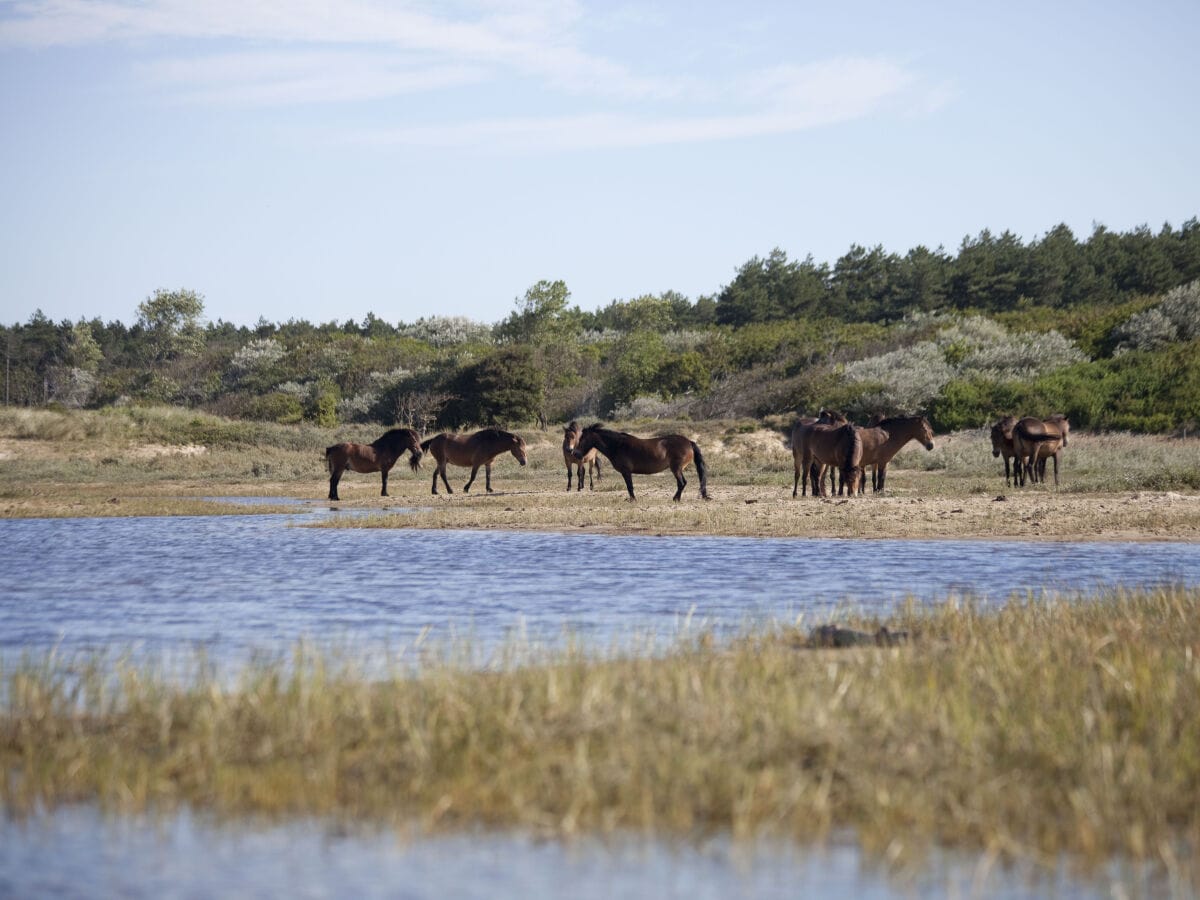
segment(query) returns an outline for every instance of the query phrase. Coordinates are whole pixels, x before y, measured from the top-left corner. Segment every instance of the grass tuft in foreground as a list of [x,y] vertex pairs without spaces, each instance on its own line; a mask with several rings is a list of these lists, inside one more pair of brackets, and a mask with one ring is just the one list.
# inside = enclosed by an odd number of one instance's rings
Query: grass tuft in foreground
[[441,827],[478,824],[560,833],[627,828],[682,834],[722,828],[740,836],[763,831],[808,840],[848,827],[867,849],[889,859],[915,856],[933,843],[1052,863],[1066,857],[1088,866],[1116,857],[1149,860],[1174,872],[1195,865],[1200,826],[1200,590],[1176,588],[1079,598],[1015,600],[1001,610],[949,603],[928,611],[910,607],[887,624],[911,632],[911,642],[899,648],[815,649],[796,627],[775,626],[721,646],[707,637],[683,642],[666,656],[599,659],[570,649],[549,660],[503,658],[484,670],[433,661],[383,680],[364,678],[345,665],[300,650],[291,664],[256,664],[232,681],[209,672],[179,684],[142,670],[51,658],[5,666],[0,713],[0,798],[10,814],[81,800],[120,810],[165,809],[183,803],[225,814],[314,814]]

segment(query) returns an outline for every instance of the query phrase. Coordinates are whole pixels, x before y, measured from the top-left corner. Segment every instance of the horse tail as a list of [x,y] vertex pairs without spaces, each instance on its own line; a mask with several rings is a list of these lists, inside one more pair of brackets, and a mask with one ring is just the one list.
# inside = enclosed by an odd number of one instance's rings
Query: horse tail
[[849,468],[861,468],[864,451],[860,428],[851,425],[852,433],[852,438],[848,462]]
[[696,442],[690,441],[696,470],[700,480],[700,494],[703,499],[709,499],[707,489],[707,469],[705,461],[699,445]]
[[333,456],[334,451],[337,450],[337,445],[328,447],[325,451],[325,460],[328,471],[332,474],[334,469]]
[[427,451],[432,443],[436,439],[436,435],[435,437],[424,441],[420,444],[420,450],[424,452]]
[[1019,435],[1022,440],[1032,443],[1042,443],[1057,440],[1061,440],[1062,436],[1061,432],[1045,432],[1038,434],[1030,432],[1021,422],[1014,429],[1014,434]]

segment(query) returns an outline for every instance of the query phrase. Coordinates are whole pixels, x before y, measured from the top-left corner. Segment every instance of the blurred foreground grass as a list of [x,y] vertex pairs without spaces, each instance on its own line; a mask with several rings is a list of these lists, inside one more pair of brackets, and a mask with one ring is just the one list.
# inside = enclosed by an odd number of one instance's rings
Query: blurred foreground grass
[[737,836],[767,833],[809,842],[849,828],[869,852],[889,861],[918,859],[932,845],[960,848],[1055,866],[1065,858],[1086,868],[1118,858],[1145,861],[1195,885],[1200,822],[1200,590],[1175,588],[1071,598],[1016,598],[1000,609],[957,603],[899,610],[886,625],[910,632],[910,643],[896,648],[815,649],[797,626],[780,624],[720,645],[707,633],[684,638],[667,654],[616,657],[568,649],[545,656],[510,647],[481,668],[430,655],[416,664],[397,657],[390,678],[367,678],[350,663],[298,648],[292,661],[254,664],[240,673],[213,672],[201,663],[184,682],[97,658],[0,660],[0,802],[17,816],[65,803],[88,802],[119,811],[168,810],[184,804],[226,815],[319,815],[438,828],[483,825],[558,834],[629,829],[683,836],[723,829]]

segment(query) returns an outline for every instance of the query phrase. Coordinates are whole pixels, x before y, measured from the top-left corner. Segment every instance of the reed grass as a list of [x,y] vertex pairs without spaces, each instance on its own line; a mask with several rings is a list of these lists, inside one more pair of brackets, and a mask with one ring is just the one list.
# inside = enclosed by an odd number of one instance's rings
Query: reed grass
[[684,636],[667,654],[623,656],[571,649],[530,655],[510,647],[482,667],[428,656],[417,666],[393,659],[390,678],[368,678],[342,658],[298,649],[294,660],[252,664],[234,678],[203,665],[182,681],[142,668],[89,658],[4,660],[0,722],[0,800],[11,815],[78,801],[124,811],[168,810],[183,804],[225,815],[323,815],[439,829],[484,825],[559,835],[631,829],[680,836],[723,830],[736,836],[783,835],[807,843],[850,828],[869,854],[910,863],[934,846],[960,848],[1055,866],[1065,858],[1086,869],[1115,859],[1140,860],[1195,881],[1200,826],[1200,589],[1166,588],[1071,598],[1016,597],[1001,609],[960,602],[898,609],[888,626],[909,631],[911,642],[899,648],[814,649],[798,624],[771,625],[722,644],[707,634]]

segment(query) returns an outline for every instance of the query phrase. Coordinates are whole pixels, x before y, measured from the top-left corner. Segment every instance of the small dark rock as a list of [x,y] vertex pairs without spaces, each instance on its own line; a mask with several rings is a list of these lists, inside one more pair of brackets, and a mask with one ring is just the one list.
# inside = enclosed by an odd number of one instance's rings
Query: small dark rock
[[813,630],[810,635],[810,641],[814,646],[842,648],[856,646],[895,646],[907,642],[909,633],[901,631],[891,631],[885,626],[874,633],[845,628],[833,625],[823,625]]

